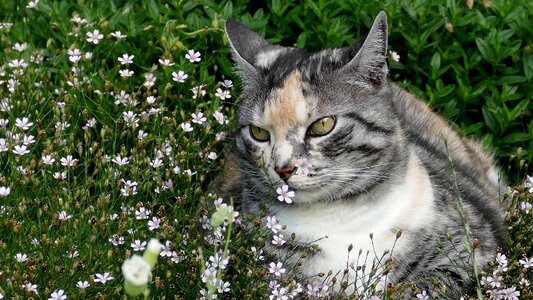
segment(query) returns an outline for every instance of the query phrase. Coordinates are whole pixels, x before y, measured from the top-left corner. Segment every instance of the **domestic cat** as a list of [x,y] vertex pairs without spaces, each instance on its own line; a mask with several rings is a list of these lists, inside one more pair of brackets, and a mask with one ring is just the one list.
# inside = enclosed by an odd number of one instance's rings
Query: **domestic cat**
[[[502,181],[492,158],[479,143],[463,138],[443,119],[431,111],[427,105],[389,81],[387,59],[387,16],[380,11],[365,40],[346,47],[310,53],[302,49],[272,45],[242,24],[231,19],[226,22],[226,31],[238,74],[242,80],[243,90],[237,114],[237,126],[232,145],[226,156],[227,163],[223,183],[217,191],[227,199],[234,196],[244,215],[275,216],[286,227],[283,231],[286,237],[295,234],[295,240],[284,245],[285,252],[276,250],[271,253],[305,252],[307,257],[299,262],[302,277],[317,281],[324,280],[315,275],[332,271],[339,279],[334,287],[338,291],[345,288],[340,281],[350,282],[348,247],[352,249],[350,258],[356,257],[359,250],[369,254],[367,265],[377,261],[385,253],[392,257],[392,269],[387,276],[388,282],[417,282],[434,295],[442,295],[443,291],[433,286],[433,278],[438,277],[449,294],[461,295],[462,281],[469,281],[472,269],[472,257],[464,243],[475,248],[475,261],[480,267],[494,257],[497,247],[504,246],[504,212],[499,203]],[[278,201],[275,189],[285,184],[294,194],[289,203]],[[300,256],[293,255],[289,262],[296,263]],[[312,243],[318,247],[308,247]]]

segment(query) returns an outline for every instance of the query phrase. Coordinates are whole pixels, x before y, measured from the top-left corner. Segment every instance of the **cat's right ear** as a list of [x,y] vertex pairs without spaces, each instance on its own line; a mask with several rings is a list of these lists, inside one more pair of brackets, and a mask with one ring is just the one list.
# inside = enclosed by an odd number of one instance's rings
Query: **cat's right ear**
[[225,29],[231,48],[234,60],[236,64],[237,70],[240,74],[241,78],[245,80],[250,79],[258,73],[258,68],[267,68],[272,64],[279,54],[283,47],[271,45],[262,37],[234,19],[228,19],[225,24]]

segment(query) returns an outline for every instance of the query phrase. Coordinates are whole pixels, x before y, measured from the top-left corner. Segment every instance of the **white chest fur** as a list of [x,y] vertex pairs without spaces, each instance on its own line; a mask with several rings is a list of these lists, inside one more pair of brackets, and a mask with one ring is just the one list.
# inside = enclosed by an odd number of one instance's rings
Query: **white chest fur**
[[[366,265],[370,267],[374,258],[380,258],[385,250],[390,250],[395,242],[397,230],[401,229],[404,233],[396,242],[393,255],[405,252],[417,229],[424,227],[431,223],[435,216],[433,190],[427,173],[414,153],[411,153],[407,170],[403,182],[377,194],[365,196],[348,201],[290,206],[277,212],[276,216],[280,224],[286,225],[285,236],[295,233],[297,240],[304,243],[317,242],[321,252],[310,261],[304,263],[301,271],[306,275],[312,276],[322,272],[327,274],[330,270],[335,274],[347,268],[348,262],[348,248],[351,243],[353,248],[349,258],[356,259],[360,248],[363,252],[363,259],[369,251]],[[372,233],[373,241],[368,237]],[[358,262],[359,266],[366,262]]]

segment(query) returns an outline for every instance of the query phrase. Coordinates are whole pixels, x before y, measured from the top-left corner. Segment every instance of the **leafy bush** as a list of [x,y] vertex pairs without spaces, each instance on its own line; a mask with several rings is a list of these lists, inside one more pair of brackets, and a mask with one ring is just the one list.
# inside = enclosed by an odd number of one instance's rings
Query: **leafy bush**
[[[0,209],[0,296],[7,298],[60,298],[63,292],[70,299],[115,299],[123,295],[120,267],[123,261],[139,250],[150,237],[158,237],[165,246],[149,287],[154,298],[197,298],[209,288],[206,270],[222,257],[229,259],[229,265],[219,265],[221,297],[258,299],[274,293],[267,280],[278,280],[259,248],[270,241],[270,230],[256,220],[236,219],[236,223],[212,227],[210,220],[216,195],[206,195],[206,187],[223,165],[221,137],[232,128],[239,88],[232,88],[233,71],[223,30],[224,20],[234,16],[273,42],[312,49],[346,45],[366,32],[380,8],[389,13],[390,48],[400,54],[400,62],[391,60],[391,78],[426,101],[468,135],[482,137],[509,168],[509,175],[515,183],[532,169],[527,162],[531,158],[533,130],[531,111],[533,56],[531,48],[533,4],[528,1],[484,1],[471,7],[453,2],[391,1],[381,4],[370,1],[268,1],[264,2],[171,0],[163,3],[153,0],[131,1],[35,1],[0,0]],[[518,187],[518,200],[509,216],[512,235],[505,285],[518,287],[518,278],[532,279],[519,261],[532,257],[531,246],[527,239],[531,234],[530,186]],[[326,289],[301,286],[288,275],[279,280],[286,292],[328,294]],[[532,295],[528,287],[520,286],[523,296]],[[256,228],[250,231],[241,229],[248,226]]]

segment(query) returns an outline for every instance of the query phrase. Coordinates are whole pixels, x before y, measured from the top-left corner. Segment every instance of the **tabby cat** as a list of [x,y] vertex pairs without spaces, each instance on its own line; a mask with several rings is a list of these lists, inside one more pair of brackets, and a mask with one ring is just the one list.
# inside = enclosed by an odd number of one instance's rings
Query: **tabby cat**
[[[472,256],[464,245],[475,243],[475,259],[478,267],[492,259],[498,246],[503,246],[504,212],[499,203],[501,181],[493,160],[478,143],[463,138],[445,121],[412,95],[390,82],[387,76],[387,20],[385,12],[380,12],[365,40],[344,48],[328,49],[315,53],[296,48],[273,45],[240,23],[231,19],[226,22],[226,29],[237,71],[244,85],[237,116],[238,127],[234,135],[234,144],[228,153],[224,182],[218,192],[227,198],[235,197],[245,215],[275,216],[286,228],[282,231],[287,239],[294,232],[296,239],[285,244],[286,253],[293,251],[307,253],[299,268],[302,277],[317,281],[324,280],[316,275],[330,271],[338,278],[335,290],[342,289],[341,281],[350,281],[348,248],[352,249],[350,257],[355,259],[359,250],[370,255],[366,263],[370,265],[392,249],[392,269],[387,278],[388,282],[410,282],[428,278],[427,288],[431,290],[432,277],[438,276],[449,292],[461,293],[462,283],[469,280],[472,269]],[[275,189],[286,184],[295,194],[291,203],[278,201]],[[305,170],[295,164],[305,161]],[[301,255],[292,255],[293,264]],[[471,236],[465,229],[465,223],[469,226]]]

